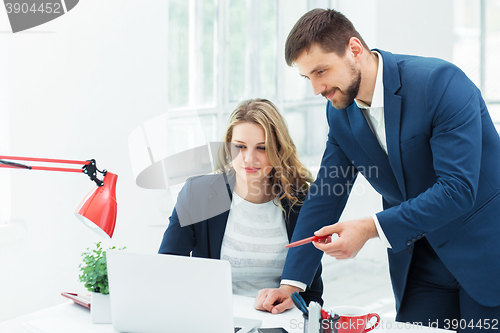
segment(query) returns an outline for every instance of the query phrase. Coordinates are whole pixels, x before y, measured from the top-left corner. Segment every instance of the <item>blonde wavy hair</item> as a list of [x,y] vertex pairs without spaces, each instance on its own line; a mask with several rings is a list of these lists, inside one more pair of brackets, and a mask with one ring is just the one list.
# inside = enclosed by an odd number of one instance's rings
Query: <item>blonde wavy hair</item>
[[236,125],[243,123],[253,123],[261,126],[265,133],[265,140],[266,154],[269,161],[273,168],[268,176],[273,194],[279,196],[279,200],[286,198],[290,203],[290,208],[295,205],[299,206],[303,204],[305,197],[313,180],[310,171],[300,162],[296,147],[290,135],[285,121],[273,103],[265,99],[252,99],[241,102],[238,106],[231,114],[228,120],[226,130],[223,139],[224,143],[219,151],[218,158],[215,164],[215,172],[229,172],[232,170],[231,163],[232,159],[231,150],[231,144],[233,129]]

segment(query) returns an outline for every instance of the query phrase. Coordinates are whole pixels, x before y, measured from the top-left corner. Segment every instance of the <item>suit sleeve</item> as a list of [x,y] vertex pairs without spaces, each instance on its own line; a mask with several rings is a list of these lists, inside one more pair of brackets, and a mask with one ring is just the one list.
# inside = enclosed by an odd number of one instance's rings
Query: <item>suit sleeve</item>
[[[347,201],[350,189],[357,175],[357,171],[338,145],[330,128],[327,144],[316,180],[311,186],[300,213],[291,242],[312,236],[314,232],[326,225],[334,224],[338,221]],[[302,282],[311,287],[322,257],[323,252],[317,249],[311,244],[290,248],[286,260],[282,278]]]
[[409,246],[408,240],[429,233],[467,213],[474,205],[478,185],[481,159],[481,109],[482,101],[479,91],[469,79],[457,68],[450,64],[439,66],[432,71],[427,79],[425,93],[426,112],[432,116],[432,135],[429,141],[432,153],[433,163],[433,169],[427,172],[435,172],[437,179],[435,184],[415,198],[407,200],[399,205],[383,211],[376,215],[395,253]]
[[300,293],[307,305],[312,301],[314,301],[322,305],[324,304],[322,297],[323,291],[323,284],[321,276],[322,272],[322,267],[321,262],[314,276],[313,280],[311,284],[305,291]]
[[179,194],[177,202],[170,218],[169,217],[170,222],[168,227],[164,234],[158,253],[163,254],[169,254],[189,256],[195,245],[195,233],[193,224],[188,224],[182,227],[179,221],[179,213],[187,218],[189,215],[189,207],[185,206],[189,202],[188,197],[188,182]]

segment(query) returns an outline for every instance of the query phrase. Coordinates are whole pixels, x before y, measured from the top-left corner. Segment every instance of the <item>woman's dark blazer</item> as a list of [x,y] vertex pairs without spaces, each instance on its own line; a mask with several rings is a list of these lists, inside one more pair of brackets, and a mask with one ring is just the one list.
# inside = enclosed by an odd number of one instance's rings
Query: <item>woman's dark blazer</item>
[[[179,194],[177,202],[171,217],[169,225],[165,233],[159,250],[159,254],[171,254],[188,256],[192,253],[193,257],[220,259],[220,251],[230,209],[232,190],[234,183],[234,176],[230,181],[222,174],[195,177],[188,180]],[[320,263],[310,288],[301,294],[307,304],[312,300],[322,304],[323,283],[321,277],[322,267]],[[289,242],[296,224],[300,206],[290,210],[288,200],[282,200],[281,204],[286,212],[285,218]]]

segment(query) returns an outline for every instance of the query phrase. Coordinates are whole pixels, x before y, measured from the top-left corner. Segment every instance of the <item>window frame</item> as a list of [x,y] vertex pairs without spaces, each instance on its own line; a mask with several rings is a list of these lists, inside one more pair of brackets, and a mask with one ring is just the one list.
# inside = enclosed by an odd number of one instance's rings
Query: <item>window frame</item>
[[[214,22],[214,54],[215,52],[213,73],[214,94],[213,103],[197,106],[191,93],[189,95],[189,100],[186,106],[178,107],[169,107],[167,111],[170,117],[215,116],[217,127],[215,132],[221,135],[229,114],[236,108],[240,101],[231,101],[229,89],[230,79],[230,49],[228,45],[230,41],[230,0],[213,0],[216,8],[216,16]],[[314,109],[324,113],[325,105],[324,98],[312,95],[310,86],[306,85],[303,98],[295,101],[285,101],[283,84],[285,77],[284,72],[288,69],[283,57],[285,41],[288,33],[285,29],[284,7],[290,4],[285,0],[274,0],[276,8],[276,28],[277,29],[275,67],[276,95],[271,100],[285,116],[288,110],[302,107],[309,110]],[[250,98],[259,97],[260,85],[260,80],[252,78],[248,74],[245,78],[246,87],[243,100]],[[308,10],[319,6],[335,8],[338,0],[319,0],[317,1],[305,1]],[[189,50],[190,75],[194,75],[196,64],[200,62],[196,54],[197,47],[191,44]],[[250,63],[246,64],[248,72],[257,72],[261,69],[258,57],[250,57]],[[189,1],[189,22],[198,22],[194,0]],[[260,0],[246,0],[246,6],[253,8],[252,16],[258,14]],[[253,48],[258,46],[258,34],[247,34],[248,42]],[[197,80],[189,80],[189,91],[196,91]],[[307,148],[313,146],[307,136],[303,146]],[[207,141],[216,141],[222,139],[219,137],[207,137]],[[194,40],[200,40],[200,37],[192,37],[192,32],[189,32],[190,38],[190,43]],[[305,150],[301,156],[308,157]],[[242,69],[241,75],[245,75],[245,69]],[[325,132],[327,126],[325,121]]]

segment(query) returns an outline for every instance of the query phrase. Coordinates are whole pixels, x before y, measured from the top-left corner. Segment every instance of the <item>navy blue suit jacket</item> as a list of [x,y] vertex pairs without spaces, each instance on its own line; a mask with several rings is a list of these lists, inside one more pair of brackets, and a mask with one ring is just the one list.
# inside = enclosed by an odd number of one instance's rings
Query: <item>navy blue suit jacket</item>
[[[500,138],[493,124],[479,90],[456,66],[439,59],[393,54],[378,50],[383,58],[384,109],[388,155],[383,151],[359,108],[353,103],[345,109],[335,109],[328,102],[327,115],[329,130],[327,145],[318,175],[302,208],[292,241],[308,237],[323,226],[337,222],[346,204],[350,187],[359,171],[383,198],[383,211],[376,215],[392,247],[388,250],[391,278],[398,309],[403,295],[412,255],[413,244],[422,237],[426,238],[441,260],[468,294],[479,303],[486,306],[500,306]],[[323,254],[310,244],[289,250],[282,278],[310,283]]]
[[[193,257],[198,257],[220,259],[220,252],[229,213],[231,202],[228,189],[233,188],[234,182],[230,180],[231,184],[227,186],[222,174],[197,177],[188,180],[179,194],[176,205],[172,214],[169,225],[164,234],[159,253],[189,256],[191,252]],[[321,278],[322,265],[316,265],[309,287],[305,292],[301,294],[306,302],[315,301],[322,304],[323,284]],[[288,238],[290,240],[298,218],[298,208],[294,207],[290,211],[288,201],[282,199],[281,203],[286,212],[285,219]],[[215,211],[223,211],[223,213],[215,216],[211,211],[215,206]]]

